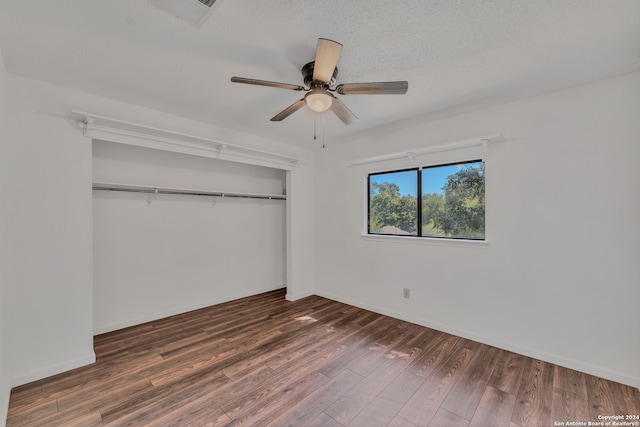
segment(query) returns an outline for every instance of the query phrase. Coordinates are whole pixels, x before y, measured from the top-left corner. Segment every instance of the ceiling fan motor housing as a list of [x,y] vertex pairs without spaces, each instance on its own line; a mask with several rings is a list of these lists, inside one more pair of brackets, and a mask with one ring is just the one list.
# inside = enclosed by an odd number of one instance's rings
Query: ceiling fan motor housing
[[316,82],[313,78],[315,61],[311,61],[303,66],[301,70],[303,76],[303,80],[305,85],[311,88],[327,87],[329,88],[335,86],[336,80],[338,74],[338,70],[337,66],[334,70],[332,77],[328,83],[317,81]]

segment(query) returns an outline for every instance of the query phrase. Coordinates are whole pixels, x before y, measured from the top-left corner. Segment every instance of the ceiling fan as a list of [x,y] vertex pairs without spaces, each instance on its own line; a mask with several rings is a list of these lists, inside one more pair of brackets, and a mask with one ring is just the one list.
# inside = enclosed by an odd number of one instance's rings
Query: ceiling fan
[[387,94],[405,94],[408,89],[408,81],[401,81],[358,83],[346,83],[335,86],[338,70],[336,66],[342,49],[342,44],[325,38],[318,38],[315,60],[304,65],[301,70],[305,86],[239,77],[231,77],[232,82],[280,88],[307,92],[304,97],[295,102],[273,117],[270,121],[282,121],[301,108],[306,104],[312,111],[321,112],[331,110],[346,126],[358,119],[332,92],[342,95]]

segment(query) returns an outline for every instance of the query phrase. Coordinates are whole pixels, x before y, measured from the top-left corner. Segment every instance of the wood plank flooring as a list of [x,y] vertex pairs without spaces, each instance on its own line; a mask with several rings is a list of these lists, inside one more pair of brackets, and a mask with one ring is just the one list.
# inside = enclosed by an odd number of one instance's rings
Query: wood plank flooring
[[10,402],[7,426],[299,426],[492,427],[556,426],[568,421],[597,422],[599,415],[640,415],[640,392],[636,389],[513,353],[315,296],[292,302],[284,300],[284,291],[274,291],[94,337],[97,363],[13,389]]

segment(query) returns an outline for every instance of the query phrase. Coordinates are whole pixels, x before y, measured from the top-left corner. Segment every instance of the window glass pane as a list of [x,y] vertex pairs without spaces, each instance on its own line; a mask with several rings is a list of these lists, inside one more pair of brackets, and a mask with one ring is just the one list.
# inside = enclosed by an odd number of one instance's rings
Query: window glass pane
[[484,162],[480,161],[475,161],[458,164],[431,167],[422,169],[422,236],[469,239],[484,239],[485,233],[485,195]]
[[369,233],[378,234],[411,235],[417,235],[418,213],[417,203],[418,193],[418,169],[369,175]]

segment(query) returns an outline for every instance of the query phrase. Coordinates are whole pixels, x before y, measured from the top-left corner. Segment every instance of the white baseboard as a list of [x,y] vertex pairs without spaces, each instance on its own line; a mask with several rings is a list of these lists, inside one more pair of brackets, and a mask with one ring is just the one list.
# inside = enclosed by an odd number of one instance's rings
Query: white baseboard
[[12,378],[10,382],[12,388],[45,378],[83,366],[95,363],[96,359],[94,351],[81,358],[61,363],[22,375],[17,376]]
[[263,293],[285,288],[283,283],[274,285],[245,292],[233,294],[187,306],[185,306],[132,319],[123,320],[123,321],[101,326],[94,327],[93,334],[97,335],[153,321],[207,307]]
[[433,322],[427,319],[417,318],[347,298],[342,297],[331,293],[323,292],[315,292],[316,295],[333,300],[395,318],[419,325],[475,341],[505,350],[551,363],[571,369],[603,378],[640,389],[640,378],[633,377],[620,372],[582,362],[577,360],[570,359],[557,355],[515,345],[482,335],[471,332],[450,327]]
[[287,301],[294,301],[311,296],[317,294],[314,292],[304,292],[306,293],[293,294],[287,293],[285,297]]
[[[2,389],[0,392],[0,426],[4,427],[6,422],[8,411],[11,389],[10,382],[8,378],[0,378],[0,386]],[[0,375],[2,374],[0,371]]]

